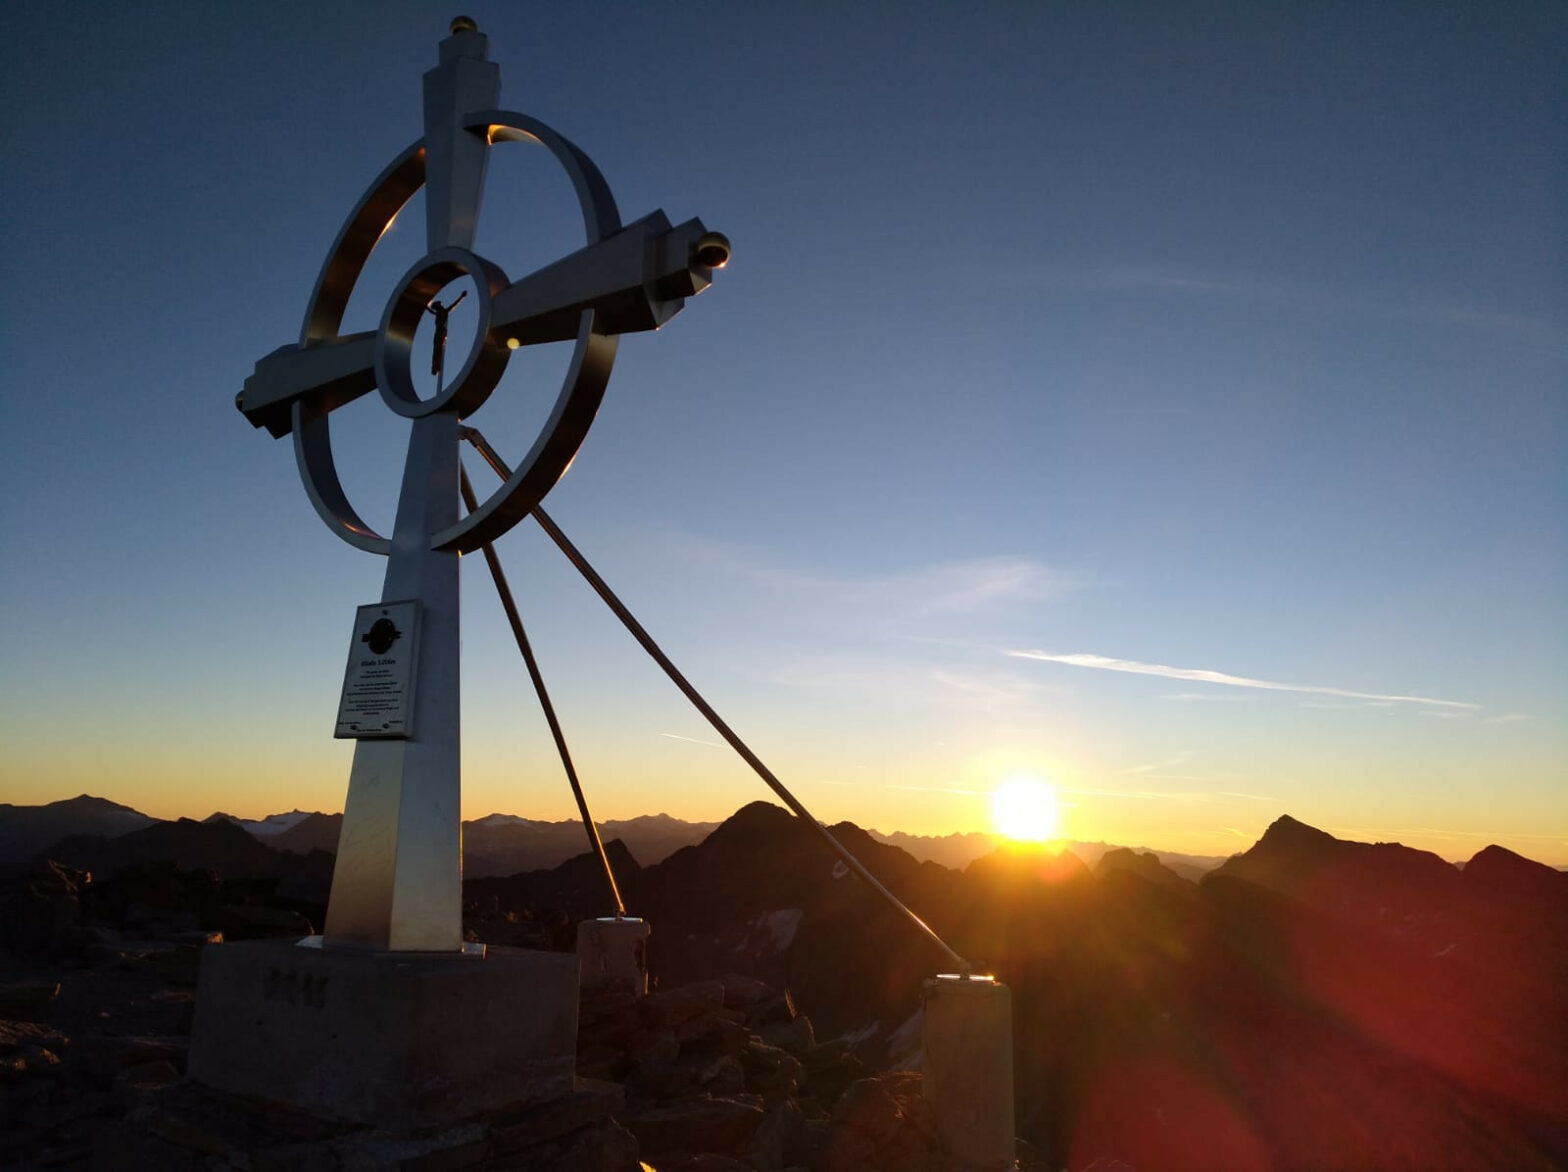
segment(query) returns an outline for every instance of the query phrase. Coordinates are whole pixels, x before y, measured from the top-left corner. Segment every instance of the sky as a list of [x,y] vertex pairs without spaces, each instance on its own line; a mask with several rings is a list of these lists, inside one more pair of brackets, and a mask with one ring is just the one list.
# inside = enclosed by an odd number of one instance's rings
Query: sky
[[[1362,841],[1395,840],[1462,860],[1489,843],[1568,865],[1568,71],[1568,12],[1559,4],[584,4],[471,7],[502,75],[502,105],[548,122],[596,160],[628,221],[658,208],[727,233],[734,261],[662,331],[625,337],[599,419],[545,506],[716,708],[821,819],[924,834],[989,829],[988,795],[1017,775],[1057,787],[1064,836],[1220,856],[1244,849],[1280,814]],[[333,537],[308,504],[288,443],[251,428],[232,404],[258,358],[295,340],[314,279],[345,216],[380,170],[421,134],[421,81],[457,8],[408,3],[221,5],[16,6],[3,41],[0,346],[0,800],[31,805],[89,791],[162,817],[341,809],[353,743],[331,737],[355,607],[378,599],[384,562]],[[718,819],[767,792],[647,659],[530,521],[498,545],[596,815]],[[573,817],[570,793],[479,558],[463,566],[464,816]],[[515,278],[583,244],[568,186],[542,150],[509,143],[494,148],[476,248]],[[407,427],[372,394],[341,411],[335,429],[346,486],[368,521],[390,529]],[[507,455],[520,456],[567,359],[555,346],[520,353],[476,423]],[[343,328],[374,329],[396,278],[425,252],[417,195],[366,267]]]

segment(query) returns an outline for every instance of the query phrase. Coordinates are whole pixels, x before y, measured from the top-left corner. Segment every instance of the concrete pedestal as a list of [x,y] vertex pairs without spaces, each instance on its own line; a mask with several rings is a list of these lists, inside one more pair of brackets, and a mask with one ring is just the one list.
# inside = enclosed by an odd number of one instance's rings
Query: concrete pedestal
[[441,1125],[501,1106],[554,1099],[572,1091],[577,1027],[578,961],[573,955],[491,947],[483,957],[320,949],[270,941],[212,945],[203,952],[188,1064],[189,1077],[210,1087],[298,1107],[322,1118],[399,1128]]

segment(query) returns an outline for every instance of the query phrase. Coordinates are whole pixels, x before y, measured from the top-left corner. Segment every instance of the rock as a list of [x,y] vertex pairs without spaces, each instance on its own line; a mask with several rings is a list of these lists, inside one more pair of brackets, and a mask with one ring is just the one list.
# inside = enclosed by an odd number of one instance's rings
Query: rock
[[832,1119],[837,1130],[853,1130],[865,1137],[874,1149],[884,1146],[905,1123],[905,1117],[897,1101],[881,1081],[874,1079],[862,1079],[852,1084],[840,1098],[834,1109]]
[[627,1065],[623,1048],[613,1046],[600,1045],[587,1048],[579,1048],[576,1061],[576,1071],[579,1076],[598,1080],[615,1081],[625,1077]]
[[69,1043],[69,1038],[52,1028],[32,1022],[0,1021],[0,1080],[12,1081],[24,1075],[56,1072],[62,1063],[59,1054]]
[[30,1021],[0,1020],[0,1056],[41,1047],[57,1051],[69,1045],[70,1041],[66,1035],[51,1027]]
[[883,1074],[878,1079],[898,1104],[907,1125],[922,1137],[926,1145],[935,1147],[939,1144],[937,1127],[933,1107],[924,1094],[922,1077],[919,1072],[899,1071]]
[[300,913],[289,909],[265,906],[231,905],[223,908],[218,919],[224,938],[231,940],[241,940],[271,938],[302,938],[313,934],[313,925]]
[[143,935],[163,938],[193,932],[199,930],[199,921],[195,912],[188,909],[167,907],[134,902],[127,905],[122,921],[125,928]]
[[159,858],[113,868],[113,878],[95,885],[99,895],[94,904],[106,915],[117,918],[128,927],[169,931],[194,930],[219,911],[221,884],[216,872],[210,868],[179,869],[172,859]]
[[179,945],[188,945],[200,947],[210,944],[220,944],[224,942],[224,933],[219,930],[198,929],[194,931],[174,933],[167,938],[170,942]]
[[753,1165],[732,1157],[711,1153],[702,1153],[681,1158],[675,1161],[663,1164],[658,1172],[718,1172],[753,1172]]
[[738,1054],[754,1037],[744,1026],[718,1014],[693,1019],[676,1030],[676,1038],[680,1042],[683,1053],[706,1054]]
[[797,1010],[793,997],[787,989],[761,1001],[757,1002],[747,1010],[747,1021],[755,1028],[762,1028],[770,1025],[788,1022],[796,1016]]
[[37,865],[20,877],[7,879],[0,891],[0,944],[31,955],[50,956],[71,951],[70,934],[81,918],[81,892],[91,881],[91,876],[53,861],[48,861]]
[[187,944],[176,944],[161,940],[142,940],[138,941],[122,941],[121,949],[115,953],[114,967],[147,974],[179,985],[192,986],[196,984],[202,946]]
[[877,1166],[877,1148],[866,1135],[852,1129],[833,1129],[828,1131],[822,1141],[822,1146],[812,1166],[822,1172],[867,1172]]
[[678,1151],[735,1154],[743,1150],[764,1117],[760,1104],[738,1097],[698,1096],[629,1112],[621,1121],[636,1137],[645,1156]]
[[0,984],[0,1018],[32,1021],[36,1021],[41,1013],[60,995],[61,985],[56,981],[27,983],[10,983]]
[[841,1038],[823,1043],[800,1055],[807,1085],[812,1093],[827,1104],[834,1104],[851,1083],[866,1076],[866,1065],[853,1053],[848,1041]]
[[504,1153],[517,1151],[531,1144],[554,1139],[593,1124],[603,1122],[625,1110],[624,1088],[617,1084],[579,1077],[572,1095],[557,1100],[527,1105],[519,1109],[498,1112],[492,1122],[492,1136],[498,1151]]
[[[701,1071],[689,1064],[674,1064],[659,1067],[635,1069],[627,1078],[628,1090],[635,1092],[640,1101],[662,1101],[684,1097],[698,1092]],[[700,1088],[711,1093],[718,1093],[717,1088]]]
[[746,1072],[738,1059],[730,1055],[721,1055],[701,1071],[697,1081],[707,1093],[718,1096],[734,1095],[743,1092],[746,1087]]
[[706,981],[648,994],[638,1000],[637,1007],[640,1019],[646,1027],[674,1027],[694,1018],[722,1009],[724,1000],[724,985],[718,981]]
[[727,973],[718,979],[724,987],[723,1006],[732,1009],[745,1009],[769,998],[774,995],[773,989],[764,982],[751,977],[735,973]]
[[641,1161],[638,1141],[630,1132],[612,1119],[580,1130],[541,1148],[524,1151],[522,1162],[500,1162],[496,1168],[548,1169],[552,1172],[641,1172],[646,1167]]
[[641,1031],[630,1039],[626,1049],[627,1055],[638,1069],[649,1070],[670,1066],[680,1055],[680,1046],[671,1030],[666,1029],[657,1031]]
[[798,1056],[816,1048],[816,1041],[811,1021],[804,1015],[799,1015],[786,1022],[764,1030],[762,1036],[765,1041],[784,1049]]
[[746,1152],[746,1158],[758,1172],[777,1172],[787,1164],[803,1159],[807,1156],[805,1136],[805,1120],[798,1105],[793,1100],[785,1100],[770,1110],[754,1132]]
[[745,1029],[745,1016],[738,1011],[719,1008],[691,1018],[674,1027],[676,1038],[684,1044],[702,1035],[714,1027],[716,1023],[723,1022]]
[[119,1073],[130,1068],[165,1061],[182,1071],[185,1067],[189,1038],[183,1037],[146,1036],[142,1037],[97,1036],[82,1037],[79,1048],[90,1071],[106,1080],[115,1078]]
[[126,1091],[136,1091],[171,1085],[179,1081],[181,1077],[180,1071],[168,1060],[159,1060],[135,1065],[122,1070],[116,1078],[116,1085]]
[[758,1040],[750,1044],[739,1056],[747,1075],[748,1089],[774,1099],[793,1094],[803,1080],[803,1070],[798,1059],[781,1049]]

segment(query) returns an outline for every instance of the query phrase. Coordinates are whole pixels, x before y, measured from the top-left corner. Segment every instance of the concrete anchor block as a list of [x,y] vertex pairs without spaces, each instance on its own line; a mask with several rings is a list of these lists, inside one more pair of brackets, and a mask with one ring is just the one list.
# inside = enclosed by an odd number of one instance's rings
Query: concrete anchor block
[[991,977],[945,974],[923,982],[922,1066],[924,1095],[931,1104],[939,1138],[946,1149],[966,1165],[980,1169],[1008,1169],[1014,1167],[1015,1144],[1011,998],[1009,988]]
[[625,917],[604,917],[578,923],[577,952],[581,967],[581,986],[586,991],[595,993],[613,990],[627,991],[639,997],[647,993],[646,943],[651,929],[645,920]]

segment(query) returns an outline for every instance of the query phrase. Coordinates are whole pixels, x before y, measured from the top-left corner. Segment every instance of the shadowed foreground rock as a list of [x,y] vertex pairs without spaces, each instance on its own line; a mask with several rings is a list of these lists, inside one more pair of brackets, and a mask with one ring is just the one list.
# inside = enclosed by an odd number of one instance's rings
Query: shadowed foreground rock
[[[1196,885],[1141,856],[1108,852],[1095,871],[1046,851],[1010,847],[954,873],[834,828],[962,953],[996,972],[1013,990],[1017,1128],[1050,1169],[1445,1167],[1562,1169],[1568,1156],[1568,875],[1493,846],[1459,869],[1389,844],[1354,844],[1282,818],[1256,847]],[[611,998],[583,1003],[577,1072],[625,1088],[610,1117],[654,1169],[942,1167],[921,1144],[923,1106],[899,1073],[918,1044],[917,989],[941,959],[851,881],[816,838],[778,808],[749,806],[703,843],[627,875],[626,902],[654,925],[648,964],[665,989],[641,1003]],[[90,1168],[95,1135],[145,1099],[175,1103],[199,953],[216,934],[281,931],[268,908],[316,921],[321,909],[277,884],[174,869],[150,860],[103,881],[58,865],[0,879],[0,974],[0,1017],[39,1026],[0,1033],[0,1167]],[[492,944],[570,949],[576,919],[603,913],[602,875],[571,863],[555,870],[475,881],[467,887],[470,936]],[[467,1139],[441,1166],[501,1160],[495,1140]],[[611,1168],[619,1150],[606,1138],[593,1157]]]
[[[116,1114],[98,1127],[89,1164],[81,1150],[40,1153],[39,1166],[141,1169],[538,1169],[614,1172],[718,1170],[844,1172],[957,1172],[962,1167],[941,1154],[918,1072],[894,1072],[870,1078],[844,1043],[816,1044],[808,1019],[798,1013],[789,995],[747,978],[735,977],[659,992],[642,999],[610,994],[583,1003],[582,1065],[618,1079],[578,1077],[574,1094],[548,1104],[492,1111],[450,1126],[398,1131],[324,1122],[298,1111],[215,1092],[181,1078],[178,1048],[151,1062],[156,1045],[148,1040],[133,1046],[137,1061],[116,1078]],[[60,1042],[41,1027],[25,1037]]]
[[[822,1041],[789,992],[735,973],[647,995],[603,994],[582,1001],[574,1094],[533,1107],[493,1110],[450,1126],[399,1131],[325,1122],[298,1111],[213,1091],[184,1078],[199,956],[223,933],[192,925],[193,897],[218,893],[207,873],[168,873],[136,888],[134,899],[94,895],[90,875],[45,865],[0,893],[20,915],[8,922],[0,965],[0,1168],[79,1169],[548,1169],[556,1172],[791,1170],[953,1170],[937,1149],[917,1072],[872,1075],[847,1038]],[[247,931],[296,934],[292,916],[249,916]],[[224,912],[219,900],[207,902],[197,920]]]

